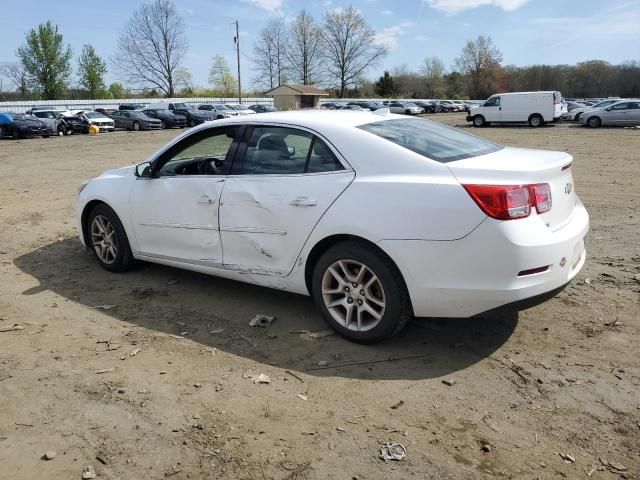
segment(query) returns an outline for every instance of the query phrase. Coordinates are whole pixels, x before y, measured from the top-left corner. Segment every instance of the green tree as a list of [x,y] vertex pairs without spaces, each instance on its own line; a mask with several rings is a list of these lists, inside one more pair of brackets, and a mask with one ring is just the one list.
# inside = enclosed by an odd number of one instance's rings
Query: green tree
[[208,79],[210,84],[223,96],[232,96],[234,93],[236,85],[236,78],[232,75],[230,67],[224,56],[218,54],[213,57],[213,63],[210,70]]
[[107,67],[105,62],[102,58],[98,56],[94,48],[90,45],[84,45],[78,63],[78,73],[80,85],[86,90],[92,99],[98,98],[101,93],[105,90],[104,77],[107,71]]
[[384,75],[380,77],[378,81],[374,84],[374,90],[376,94],[382,97],[388,97],[392,96],[396,93],[397,89],[393,78],[388,71],[384,71]]
[[26,36],[26,44],[17,50],[17,55],[29,77],[29,83],[33,90],[46,100],[61,98],[66,93],[70,80],[72,51],[70,46],[64,46],[63,37],[56,26],[49,21],[45,24],[40,24],[37,29],[31,30]]
[[126,98],[127,94],[124,87],[121,83],[115,82],[114,82],[109,85],[108,90],[109,95],[114,99],[121,99]]

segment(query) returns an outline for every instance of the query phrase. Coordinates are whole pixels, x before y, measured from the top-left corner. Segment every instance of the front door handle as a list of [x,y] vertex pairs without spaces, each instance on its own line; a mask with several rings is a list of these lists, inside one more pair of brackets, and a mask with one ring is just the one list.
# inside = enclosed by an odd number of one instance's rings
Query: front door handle
[[305,207],[316,206],[318,202],[314,199],[307,197],[298,197],[292,201],[291,200],[290,205],[298,207]]
[[202,195],[198,198],[197,203],[200,204],[212,204],[216,201],[209,196],[207,195]]

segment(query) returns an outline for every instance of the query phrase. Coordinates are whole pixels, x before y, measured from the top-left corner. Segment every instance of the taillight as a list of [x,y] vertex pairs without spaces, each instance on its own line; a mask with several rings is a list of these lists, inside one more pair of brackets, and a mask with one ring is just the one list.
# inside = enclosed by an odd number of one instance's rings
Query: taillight
[[532,185],[463,185],[465,189],[483,211],[490,217],[502,220],[509,220],[529,217],[531,208],[535,207],[538,213],[548,212],[551,208],[551,191],[548,184],[536,184]]

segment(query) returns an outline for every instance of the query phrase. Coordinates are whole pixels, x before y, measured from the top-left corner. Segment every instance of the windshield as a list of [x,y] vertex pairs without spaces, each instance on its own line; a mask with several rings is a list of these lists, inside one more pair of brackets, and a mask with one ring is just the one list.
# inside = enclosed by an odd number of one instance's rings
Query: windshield
[[85,116],[88,118],[96,119],[100,119],[105,118],[105,116],[97,112],[85,112]]
[[443,163],[487,154],[503,149],[504,147],[462,132],[454,128],[426,120],[418,119],[394,119],[361,125],[359,128],[428,158]]

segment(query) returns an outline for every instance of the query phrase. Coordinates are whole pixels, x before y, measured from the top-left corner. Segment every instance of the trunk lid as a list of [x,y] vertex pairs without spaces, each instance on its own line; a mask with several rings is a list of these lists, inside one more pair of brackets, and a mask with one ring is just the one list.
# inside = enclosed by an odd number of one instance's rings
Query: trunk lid
[[[573,214],[577,198],[575,192],[571,165],[573,160],[572,156],[564,152],[514,148],[506,148],[486,155],[450,162],[446,164],[455,177],[461,184],[490,185],[527,185],[539,183],[546,183],[550,186],[552,198],[552,209],[545,213],[539,214],[547,226],[554,231],[560,228],[570,221]],[[532,214],[536,214],[534,208]]]

